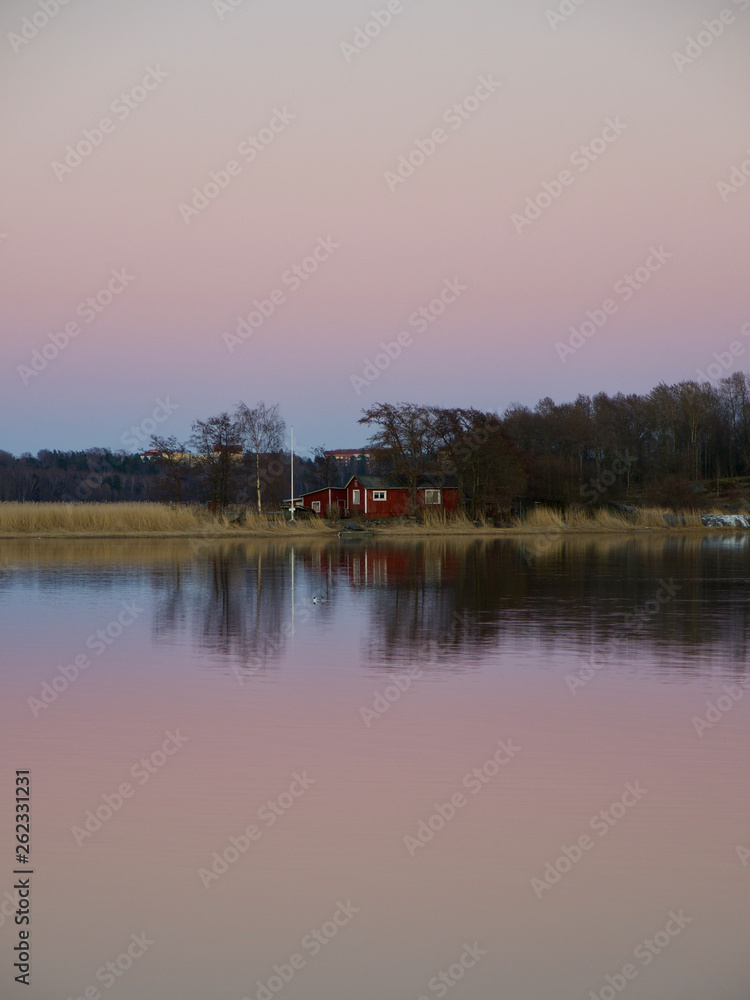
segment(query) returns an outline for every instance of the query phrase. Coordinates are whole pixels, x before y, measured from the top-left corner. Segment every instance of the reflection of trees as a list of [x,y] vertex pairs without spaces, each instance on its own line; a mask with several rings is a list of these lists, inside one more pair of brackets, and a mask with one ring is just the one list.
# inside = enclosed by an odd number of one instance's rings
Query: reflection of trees
[[[584,658],[611,640],[619,641],[614,662],[644,653],[664,664],[664,671],[701,669],[707,663],[745,673],[750,622],[747,564],[750,535],[673,534],[553,535],[510,538],[431,538],[343,543],[336,540],[164,540],[8,541],[1,547],[0,598],[19,586],[44,595],[71,590],[117,602],[128,597],[144,601],[143,590],[150,589],[154,638],[159,643],[187,643],[202,656],[255,672],[277,665],[287,652],[292,623],[292,555],[294,560],[296,621],[299,625],[305,608],[312,610],[317,623],[331,626],[331,643],[343,629],[338,605],[346,591],[356,623],[362,622],[364,662],[391,671],[420,660],[426,669],[464,669],[480,660],[529,648],[557,653],[562,647]],[[672,577],[681,587],[675,598],[625,629],[626,616],[638,613]],[[312,596],[319,595],[324,601],[313,607]]]
[[[705,660],[709,646],[711,658],[746,670],[750,616],[745,579],[748,537],[672,535],[651,537],[615,536],[582,538],[563,535],[546,540],[481,539],[464,542],[426,541],[409,546],[410,562],[400,573],[388,573],[388,587],[374,587],[372,615],[364,646],[367,660],[393,670],[416,658],[442,666],[461,667],[461,657],[482,658],[536,644],[552,652],[562,644],[582,656],[612,640],[619,640],[618,657],[645,646],[665,663],[691,670]],[[682,588],[662,606],[654,603],[662,582],[673,578]]]
[[239,665],[255,669],[263,669],[278,660],[285,649],[291,612],[290,593],[291,566],[288,548],[284,547],[278,558],[270,557],[263,547],[254,547],[242,542],[207,547],[192,564],[175,568],[168,576],[161,572],[152,577],[152,583],[158,594],[154,624],[155,637],[162,641],[171,639],[180,633],[189,632],[197,649],[204,654],[230,658]]

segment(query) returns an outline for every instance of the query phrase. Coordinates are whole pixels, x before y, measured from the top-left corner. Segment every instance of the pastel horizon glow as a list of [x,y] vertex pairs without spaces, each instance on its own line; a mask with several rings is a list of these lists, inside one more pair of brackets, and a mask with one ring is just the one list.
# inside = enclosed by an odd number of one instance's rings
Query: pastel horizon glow
[[[26,0],[1,12],[7,150],[1,167],[6,200],[0,218],[0,275],[4,289],[0,354],[0,448],[13,452],[123,445],[122,436],[168,397],[178,408],[160,430],[187,439],[192,421],[232,407],[237,401],[278,403],[300,449],[361,446],[369,434],[356,420],[371,402],[408,400],[502,411],[511,403],[574,399],[578,393],[645,392],[658,383],[694,379],[739,339],[750,315],[746,288],[750,207],[750,129],[746,109],[750,0],[727,0],[723,8],[693,0],[630,3],[476,0],[466,8],[446,0],[361,3],[180,0],[99,5],[92,0],[69,0],[50,17]],[[432,321],[409,320],[438,297],[449,281],[462,288]],[[235,337],[239,317],[248,318],[258,303],[269,312],[244,341]],[[93,318],[79,305],[106,288],[114,271],[124,273]],[[559,350],[587,320],[597,328],[570,353]],[[638,272],[649,280],[626,295],[618,281]],[[405,331],[399,355],[367,369]],[[71,323],[81,330],[61,349],[51,342]],[[203,209],[190,206],[196,193],[210,184]],[[744,345],[729,371],[749,367]]]

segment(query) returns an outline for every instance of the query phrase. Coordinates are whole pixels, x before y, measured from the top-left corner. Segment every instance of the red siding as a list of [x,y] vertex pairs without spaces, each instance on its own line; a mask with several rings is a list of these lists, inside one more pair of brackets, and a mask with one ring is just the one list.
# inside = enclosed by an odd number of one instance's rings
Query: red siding
[[[367,489],[365,497],[365,489],[353,482],[349,486],[350,491],[356,488],[360,489],[360,507],[354,507],[351,495],[348,496],[349,506],[352,513],[356,512],[368,518],[380,518],[409,516],[412,512],[411,498],[409,489],[401,487],[379,490]],[[429,505],[429,509],[435,510],[456,511],[459,506],[458,489],[454,487],[441,489],[441,497],[442,503],[438,505]],[[417,490],[417,505],[419,509],[425,508],[425,492],[422,488]],[[373,495],[378,492],[386,492],[386,500],[375,500]]]
[[301,498],[304,507],[312,509],[313,502],[320,502],[321,506],[319,513],[321,517],[327,516],[330,508],[335,508],[338,504],[341,514],[343,515],[343,507],[345,503],[346,493],[344,488],[326,487],[305,495]]
[[418,502],[420,507],[428,506],[435,510],[443,509],[448,512],[454,512],[459,508],[458,487],[441,488],[442,500],[442,505],[425,505],[425,489],[418,489]]
[[[344,488],[325,488],[309,493],[302,497],[302,502],[305,507],[312,509],[312,502],[321,502],[320,516],[326,516],[330,507],[342,503],[351,516],[374,518],[401,517],[410,515],[412,511],[411,506],[410,491],[406,487],[385,488],[386,500],[374,500],[374,493],[383,491],[364,487],[355,476]],[[441,505],[425,505],[425,487],[417,490],[417,508],[438,511],[454,512],[459,509],[458,489],[455,487],[441,488]],[[359,490],[359,501],[355,504],[354,493]]]

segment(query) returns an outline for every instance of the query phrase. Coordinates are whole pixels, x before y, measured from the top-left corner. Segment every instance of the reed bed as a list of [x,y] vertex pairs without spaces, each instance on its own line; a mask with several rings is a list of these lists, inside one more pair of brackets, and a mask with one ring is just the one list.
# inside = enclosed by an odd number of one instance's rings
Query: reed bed
[[[513,529],[524,532],[549,534],[579,532],[611,532],[649,530],[697,529],[702,530],[738,530],[735,528],[707,528],[702,525],[701,513],[691,510],[677,513],[659,508],[643,508],[628,514],[605,508],[573,508],[563,513],[555,509],[539,506],[530,511],[523,519],[514,519]],[[707,511],[703,513],[725,513],[721,511]]]
[[[236,508],[218,516],[200,505],[175,505],[163,503],[9,503],[0,503],[0,537],[130,536],[239,537],[246,535],[266,537],[335,537],[336,522],[327,522],[315,517],[300,517],[292,523],[282,515],[260,514],[252,509]],[[699,512],[689,510],[679,514],[654,508],[626,514],[605,508],[572,508],[565,512],[538,505],[522,519],[514,518],[499,528],[484,519],[471,519],[463,512],[425,511],[419,521],[381,522],[374,526],[376,533],[384,536],[437,534],[550,535],[589,532],[631,532],[641,530],[672,530],[733,531],[737,528],[704,528]]]
[[236,530],[255,534],[276,535],[335,535],[329,523],[316,516],[308,516],[296,517],[293,523],[280,514],[276,515],[259,514],[256,510],[247,510],[243,515],[241,523],[237,524]]
[[484,517],[472,519],[463,511],[449,512],[427,508],[422,511],[419,519],[407,518],[409,519],[378,520],[372,526],[377,534],[386,536],[439,535],[445,534],[452,535],[476,535],[483,531],[494,534],[501,534],[505,529],[496,527]]
[[311,534],[329,531],[321,521],[299,520],[292,524],[281,516],[271,517],[253,512],[232,512],[217,516],[200,506],[144,502],[140,503],[0,503],[0,535],[12,536],[25,535],[99,535],[112,536],[137,534],[207,536],[244,533],[261,534]]

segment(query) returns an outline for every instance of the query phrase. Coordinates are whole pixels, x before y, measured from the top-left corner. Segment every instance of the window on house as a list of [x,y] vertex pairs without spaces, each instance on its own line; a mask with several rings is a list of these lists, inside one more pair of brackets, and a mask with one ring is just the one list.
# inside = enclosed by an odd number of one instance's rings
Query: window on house
[[425,505],[441,505],[441,491],[433,489],[425,489]]
[[373,491],[373,501],[385,501],[387,495],[386,491]]
[[360,505],[360,490],[354,489],[352,492],[352,505]]
[[313,501],[312,504],[312,510],[317,513],[320,513],[321,509],[321,502],[319,501]]

